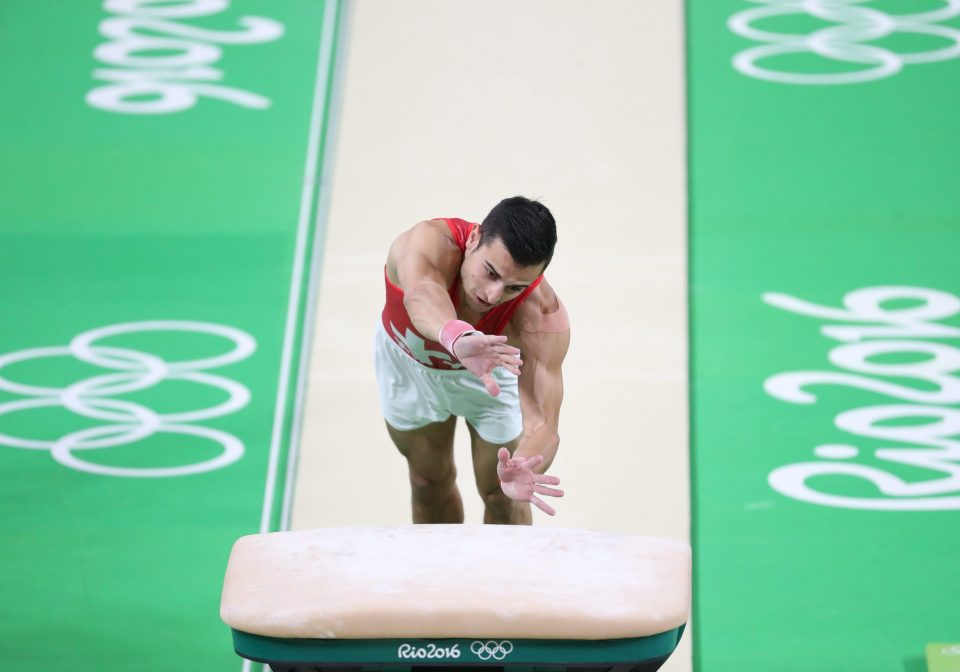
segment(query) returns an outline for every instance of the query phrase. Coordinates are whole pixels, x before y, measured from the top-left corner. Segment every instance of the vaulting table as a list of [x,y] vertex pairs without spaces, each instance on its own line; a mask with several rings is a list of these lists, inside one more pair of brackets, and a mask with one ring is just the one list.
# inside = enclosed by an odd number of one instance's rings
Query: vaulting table
[[691,556],[688,544],[675,540],[552,527],[473,525],[411,525],[387,527],[347,527],[251,535],[238,539],[228,561],[220,617],[232,628],[235,651],[244,658],[269,664],[275,672],[459,669],[542,671],[563,670],[637,672],[658,669],[674,650],[686,624],[690,599]]

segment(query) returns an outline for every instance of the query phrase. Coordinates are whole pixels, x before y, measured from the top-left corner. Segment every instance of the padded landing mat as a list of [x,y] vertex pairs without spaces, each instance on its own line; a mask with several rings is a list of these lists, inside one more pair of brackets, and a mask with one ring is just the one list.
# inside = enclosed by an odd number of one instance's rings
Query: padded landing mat
[[698,672],[923,671],[926,642],[955,641],[960,628],[960,592],[956,564],[960,551],[960,340],[960,169],[956,111],[960,105],[960,5],[954,2],[819,2],[688,0],[691,213],[692,369],[695,665]]
[[167,2],[127,1],[44,3],[10,0],[0,3],[0,82],[0,175],[0,492],[0,657],[18,670],[240,670],[218,611],[223,570],[233,541],[242,534],[277,529],[283,522],[288,452],[299,385],[299,357],[316,231],[340,4],[320,0]]

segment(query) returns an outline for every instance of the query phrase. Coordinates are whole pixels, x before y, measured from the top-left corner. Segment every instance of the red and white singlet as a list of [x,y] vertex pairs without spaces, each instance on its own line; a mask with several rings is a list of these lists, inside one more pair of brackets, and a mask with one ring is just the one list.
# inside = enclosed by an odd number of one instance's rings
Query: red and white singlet
[[[435,340],[433,335],[428,338],[418,332],[414,326],[403,303],[404,293],[402,289],[391,282],[387,276],[385,267],[386,302],[382,315],[382,324],[387,335],[410,356],[423,365],[435,369],[450,370],[465,368]],[[502,334],[511,317],[520,305],[534,290],[542,280],[542,274],[518,296],[489,310],[474,327],[485,334],[494,335]],[[468,237],[476,224],[454,218],[444,218],[452,233],[461,253],[465,252]],[[447,292],[458,310],[460,276],[458,272]]]

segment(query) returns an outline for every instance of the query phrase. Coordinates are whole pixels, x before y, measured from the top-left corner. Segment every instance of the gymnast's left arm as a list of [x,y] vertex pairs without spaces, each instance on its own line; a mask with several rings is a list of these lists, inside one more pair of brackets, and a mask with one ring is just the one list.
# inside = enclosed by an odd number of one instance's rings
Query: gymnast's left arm
[[[518,381],[521,411],[523,418],[523,432],[518,446],[511,459],[505,448],[499,451],[498,474],[504,492],[513,499],[531,502],[552,516],[555,512],[535,495],[561,496],[563,492],[546,486],[559,484],[559,478],[544,475],[554,460],[559,446],[559,417],[563,394],[562,365],[568,350],[570,339],[569,321],[562,303],[552,297],[545,309],[536,305],[536,314],[523,316],[515,326],[516,339],[524,361]],[[532,471],[536,476],[529,478]]]

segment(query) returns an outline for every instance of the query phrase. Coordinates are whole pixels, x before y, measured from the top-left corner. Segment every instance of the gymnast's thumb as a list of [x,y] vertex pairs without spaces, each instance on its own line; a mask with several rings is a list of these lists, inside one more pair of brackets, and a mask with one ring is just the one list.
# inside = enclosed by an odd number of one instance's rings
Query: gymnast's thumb
[[488,373],[481,378],[485,386],[487,391],[491,396],[495,397],[499,395],[500,389],[497,383],[493,379],[492,375]]

